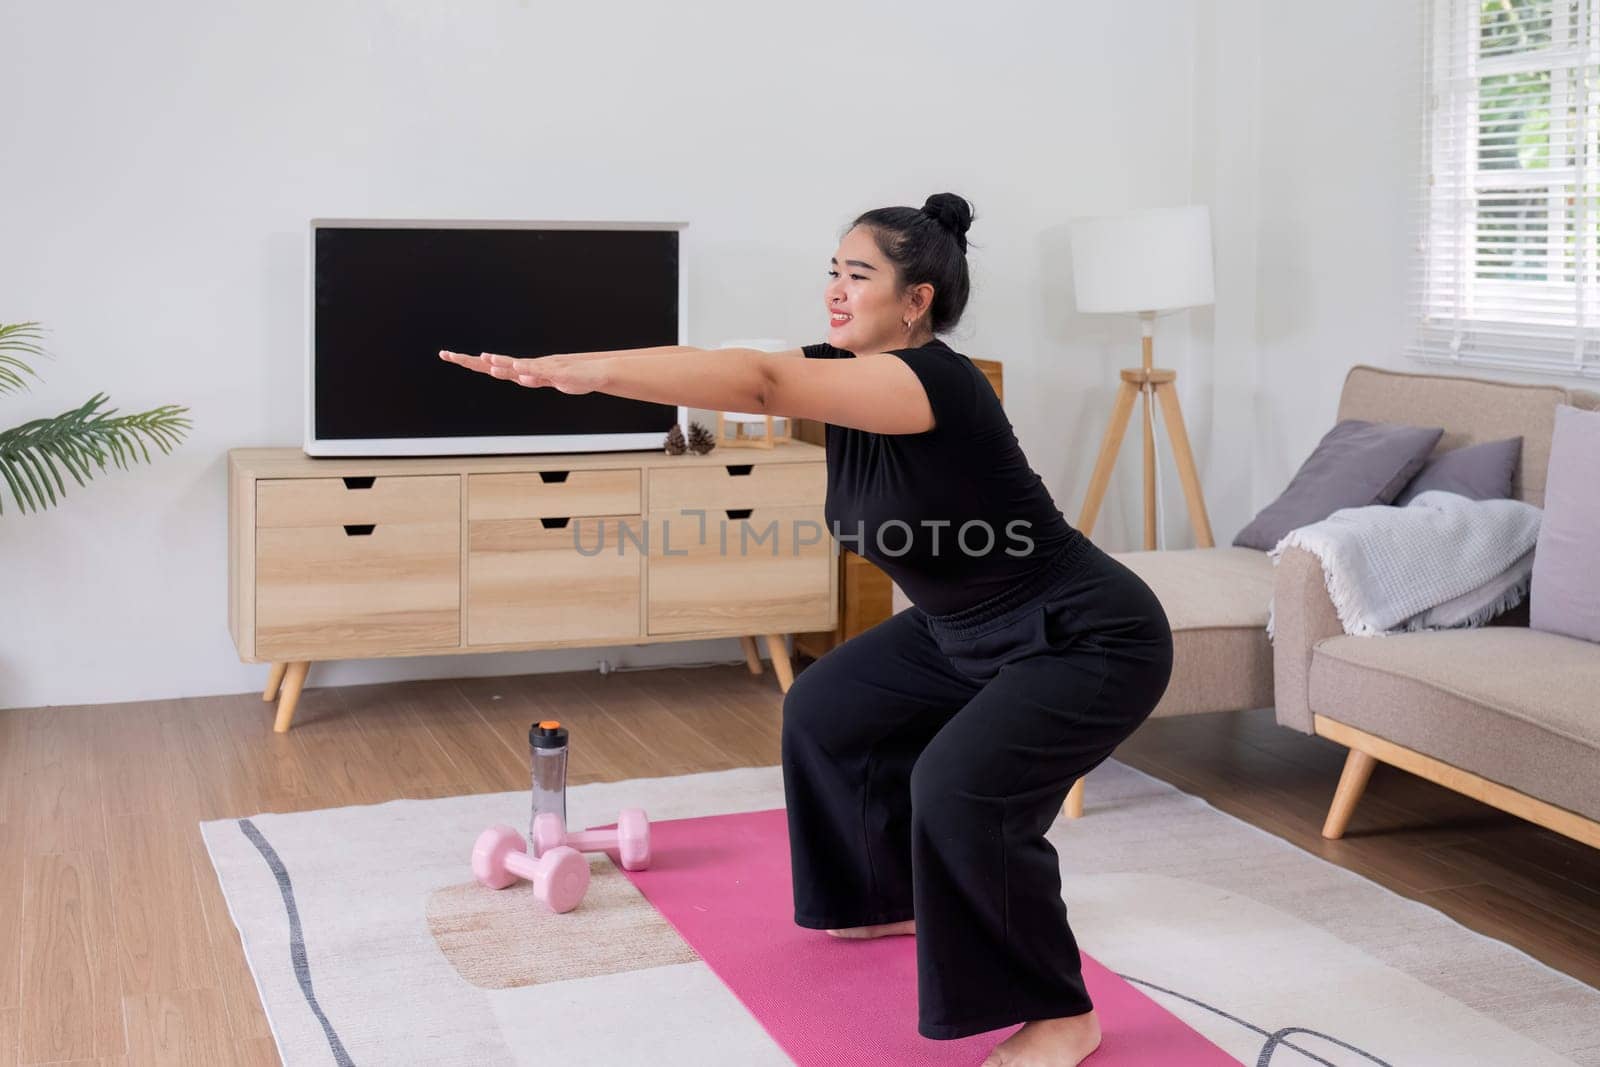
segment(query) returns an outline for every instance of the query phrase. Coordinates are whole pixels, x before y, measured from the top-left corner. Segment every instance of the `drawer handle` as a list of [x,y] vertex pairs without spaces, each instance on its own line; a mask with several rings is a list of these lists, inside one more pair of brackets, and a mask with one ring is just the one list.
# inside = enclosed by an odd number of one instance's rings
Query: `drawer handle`
[[562,517],[558,518],[541,518],[540,522],[545,529],[561,529],[566,527],[570,521],[570,517]]
[[552,483],[561,483],[566,481],[570,472],[564,471],[540,471],[539,474],[542,482],[547,484]]
[[734,520],[743,519],[748,519],[753,512],[753,508],[738,508],[734,509],[725,509],[727,517]]
[[735,465],[725,465],[727,471],[730,476],[736,476],[749,475],[753,469],[753,464],[739,464]]
[[375,524],[345,524],[343,528],[347,536],[357,537],[358,536],[369,536],[375,531]]
[[344,484],[347,489],[356,490],[363,490],[372,488],[376,477],[370,476],[365,477],[345,477],[342,479]]

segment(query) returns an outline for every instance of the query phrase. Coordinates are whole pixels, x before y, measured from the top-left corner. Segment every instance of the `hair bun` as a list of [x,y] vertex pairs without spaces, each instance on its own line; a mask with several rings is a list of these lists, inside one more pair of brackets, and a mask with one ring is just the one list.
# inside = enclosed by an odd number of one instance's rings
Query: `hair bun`
[[952,193],[940,193],[929,197],[922,208],[922,212],[937,222],[954,236],[964,253],[967,246],[965,235],[972,222],[972,209],[964,198]]

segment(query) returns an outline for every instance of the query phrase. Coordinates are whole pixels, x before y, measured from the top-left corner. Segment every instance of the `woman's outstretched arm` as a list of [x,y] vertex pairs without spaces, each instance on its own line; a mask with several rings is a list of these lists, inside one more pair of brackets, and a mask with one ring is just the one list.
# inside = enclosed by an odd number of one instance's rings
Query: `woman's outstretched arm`
[[553,387],[568,393],[602,392],[626,398],[724,411],[760,412],[767,379],[760,360],[773,354],[742,348],[706,349],[686,348],[669,354],[673,358],[639,358],[639,353],[654,350],[625,350],[620,353],[560,355],[523,359],[488,353],[475,357],[441,350],[440,357],[467,368],[529,387]]
[[470,369],[529,387],[553,387],[565,393],[599,392],[634,399],[699,408],[808,418],[883,434],[923,433],[933,428],[935,422],[926,390],[908,365],[893,354],[874,354],[847,360],[801,360],[801,349],[778,352],[729,348],[682,352],[669,359],[644,359],[622,356],[592,360],[559,355],[527,359],[488,354],[478,358],[444,351],[440,357]]
[[[691,346],[660,346],[655,347],[581,353],[563,354],[569,359],[590,361],[604,358],[667,355],[672,355],[700,350]],[[484,358],[495,354],[483,353]],[[507,356],[501,358],[515,358]]]

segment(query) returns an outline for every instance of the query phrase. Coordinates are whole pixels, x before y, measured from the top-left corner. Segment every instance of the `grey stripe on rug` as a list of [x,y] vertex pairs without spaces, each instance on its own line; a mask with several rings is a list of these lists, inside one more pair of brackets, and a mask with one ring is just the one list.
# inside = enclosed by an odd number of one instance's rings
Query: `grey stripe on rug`
[[291,880],[279,857],[250,819],[241,819],[237,823],[244,834],[258,850],[272,873],[280,892],[289,929],[289,946],[290,959],[297,982],[310,1010],[321,1026],[326,1037],[330,1053],[339,1067],[352,1067],[352,1062],[316,998],[306,957],[301,926]]

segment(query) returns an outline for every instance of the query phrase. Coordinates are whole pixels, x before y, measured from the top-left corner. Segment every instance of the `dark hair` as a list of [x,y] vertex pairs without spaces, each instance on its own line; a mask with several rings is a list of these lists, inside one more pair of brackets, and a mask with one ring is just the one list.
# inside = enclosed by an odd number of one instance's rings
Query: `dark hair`
[[861,214],[850,226],[864,225],[871,229],[880,248],[897,269],[904,286],[932,283],[935,291],[929,322],[935,334],[945,332],[959,323],[970,294],[970,281],[966,257],[967,241],[965,236],[974,216],[969,202],[954,193],[939,193],[929,197],[921,209],[902,206],[880,208]]

